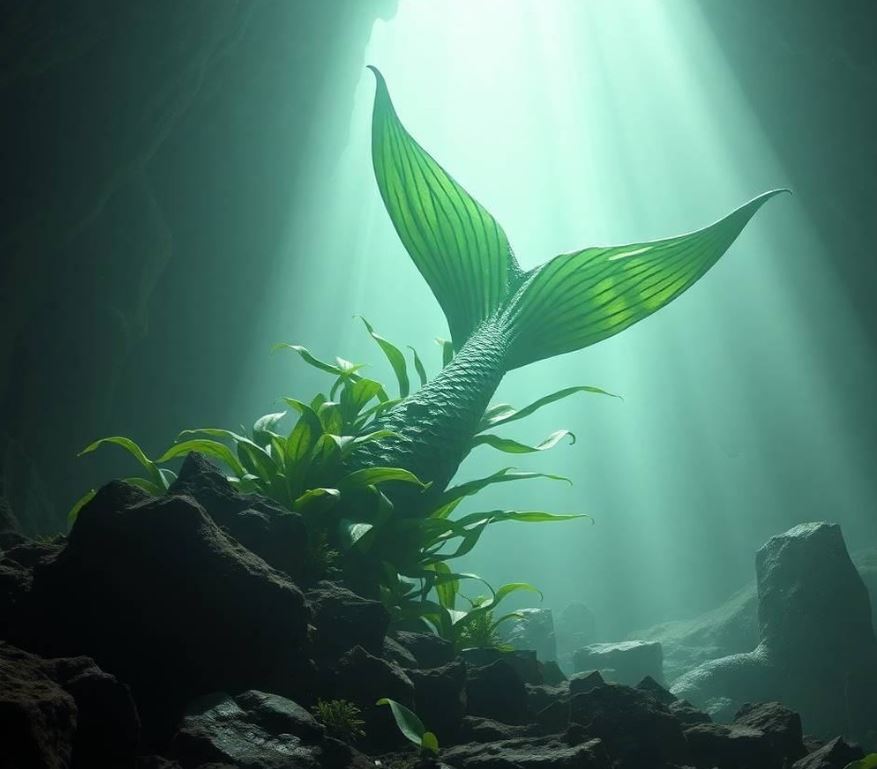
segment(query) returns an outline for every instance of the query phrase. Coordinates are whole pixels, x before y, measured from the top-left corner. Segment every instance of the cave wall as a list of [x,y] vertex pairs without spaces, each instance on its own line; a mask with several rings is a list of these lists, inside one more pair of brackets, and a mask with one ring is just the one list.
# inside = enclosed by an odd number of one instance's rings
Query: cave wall
[[[131,469],[130,459],[110,452],[95,465],[73,457],[92,438],[119,433],[134,437],[156,451],[185,424],[235,424],[224,399],[242,373],[235,360],[250,341],[248,319],[258,306],[283,234],[316,109],[332,72],[332,99],[351,103],[373,21],[393,14],[396,0],[155,0],[143,3],[108,0],[32,0],[7,3],[0,25],[0,87],[3,103],[0,304],[0,475],[5,495],[27,530],[45,534],[62,527],[68,506],[93,483]],[[345,145],[340,127],[323,144]]]

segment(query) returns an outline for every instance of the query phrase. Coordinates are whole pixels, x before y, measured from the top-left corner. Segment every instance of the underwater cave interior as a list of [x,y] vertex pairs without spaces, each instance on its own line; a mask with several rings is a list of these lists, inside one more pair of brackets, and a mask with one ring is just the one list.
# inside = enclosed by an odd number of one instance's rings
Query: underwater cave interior
[[[0,25],[4,103],[0,369],[0,703],[28,714],[31,680],[49,680],[75,715],[33,725],[0,766],[360,766],[443,762],[448,767],[531,767],[550,754],[558,766],[825,769],[877,766],[877,671],[877,309],[877,216],[877,6],[872,2],[668,0],[160,0],[150,4],[16,0]],[[259,736],[255,743],[210,732],[218,718]],[[87,667],[55,663],[84,654],[106,673]]]

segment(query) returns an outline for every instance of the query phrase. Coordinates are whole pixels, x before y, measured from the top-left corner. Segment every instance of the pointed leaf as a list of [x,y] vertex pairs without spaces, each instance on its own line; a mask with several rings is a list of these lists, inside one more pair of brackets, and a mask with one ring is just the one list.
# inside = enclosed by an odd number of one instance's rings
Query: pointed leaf
[[423,736],[426,732],[424,725],[416,714],[400,703],[388,698],[382,698],[377,701],[376,705],[388,705],[392,712],[393,716],[400,731],[406,738],[417,746],[421,746]]
[[621,397],[599,388],[592,386],[574,386],[559,390],[541,398],[521,409],[517,410],[507,404],[498,404],[488,409],[483,416],[478,428],[478,432],[522,419],[530,415],[545,406],[580,392],[605,395],[617,398]]
[[396,376],[401,398],[405,398],[409,394],[410,386],[407,370],[407,364],[403,354],[397,347],[387,340],[376,333],[370,323],[363,316],[357,316],[362,320],[372,338],[376,341],[384,353],[392,368]]
[[413,346],[409,345],[407,346],[412,352],[414,366],[419,378],[420,386],[423,387],[427,382],[427,376],[425,368],[417,351]]
[[482,445],[488,445],[503,452],[516,454],[537,452],[547,450],[556,445],[563,437],[570,436],[570,444],[575,443],[575,435],[567,430],[560,430],[553,433],[540,443],[533,446],[493,434],[486,434],[478,435],[473,439],[472,448]]

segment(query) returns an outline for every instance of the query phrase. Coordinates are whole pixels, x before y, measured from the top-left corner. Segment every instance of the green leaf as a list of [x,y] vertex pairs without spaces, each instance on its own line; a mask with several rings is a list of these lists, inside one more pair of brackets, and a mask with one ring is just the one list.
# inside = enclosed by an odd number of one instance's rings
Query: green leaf
[[274,431],[277,425],[281,419],[286,416],[287,411],[267,414],[259,418],[253,425],[253,440],[263,446],[270,444],[271,437],[277,435]]
[[288,349],[294,351],[300,355],[302,359],[310,365],[319,370],[339,376],[345,376],[345,371],[340,367],[321,360],[312,355],[308,349],[303,346],[285,343],[279,343],[272,347],[273,351]]
[[427,376],[425,368],[417,351],[413,346],[409,345],[408,346],[412,353],[414,365],[419,378],[420,386],[423,387],[427,382]]
[[242,476],[245,472],[243,467],[229,447],[217,441],[208,439],[191,439],[176,444],[167,449],[157,461],[166,462],[173,458],[185,455],[191,452],[198,452],[218,459],[225,463],[235,475]]
[[492,475],[466,482],[450,488],[443,493],[435,506],[440,507],[465,496],[470,496],[493,484],[514,481],[541,478],[571,483],[570,479],[558,475],[524,471],[517,471],[512,468],[503,468]]
[[541,398],[520,410],[516,410],[507,404],[499,404],[488,409],[482,419],[476,432],[482,431],[525,418],[546,405],[560,400],[580,392],[605,395],[618,398],[620,397],[597,387],[591,386],[576,386],[562,389]]
[[553,447],[563,438],[567,436],[571,437],[570,444],[575,443],[575,435],[567,430],[560,430],[553,433],[540,443],[532,446],[510,439],[501,437],[490,433],[476,436],[473,440],[472,447],[474,448],[480,445],[487,445],[506,453],[529,453],[547,450]]
[[442,368],[447,367],[453,358],[454,354],[454,346],[451,341],[440,338],[436,338],[436,342],[441,347],[442,353]]
[[877,768],[877,753],[871,753],[863,758],[845,765],[844,769],[873,769]]
[[392,368],[397,379],[399,389],[400,397],[404,399],[409,394],[410,386],[407,370],[407,365],[404,355],[397,347],[387,340],[376,333],[370,323],[363,316],[358,316],[364,324],[369,333],[378,344],[384,353]]
[[344,547],[348,550],[355,545],[367,534],[373,530],[373,525],[365,522],[358,522],[347,519],[341,519],[339,522],[339,529]]
[[334,488],[319,487],[308,490],[295,499],[292,505],[293,512],[305,513],[310,512],[313,508],[331,505],[341,497],[339,490]]
[[82,456],[92,452],[101,446],[107,444],[112,444],[120,446],[129,452],[149,473],[151,479],[158,485],[162,485],[163,481],[156,463],[149,459],[137,443],[130,439],[124,436],[111,436],[94,441],[78,453],[77,456]]
[[494,607],[507,597],[516,592],[530,592],[538,594],[541,600],[544,600],[544,596],[541,591],[530,583],[522,582],[508,583],[503,585],[496,589],[492,605]]
[[439,745],[438,740],[435,734],[427,730],[422,736],[421,741],[421,747],[423,750],[433,754],[438,754],[439,750]]
[[76,501],[70,511],[68,512],[67,519],[68,526],[72,527],[75,523],[82,508],[92,500],[96,494],[97,490],[93,488],[89,490]]
[[418,746],[422,746],[422,739],[427,730],[417,715],[409,709],[397,701],[387,698],[382,698],[377,701],[376,705],[388,705],[391,710],[397,726],[402,734],[410,741]]
[[338,485],[342,491],[364,488],[371,485],[388,482],[403,482],[418,485],[423,488],[427,486],[411,472],[402,468],[386,467],[369,467],[354,471],[345,476]]
[[122,479],[123,482],[128,483],[141,489],[151,495],[156,497],[163,496],[167,489],[141,477],[134,476]]

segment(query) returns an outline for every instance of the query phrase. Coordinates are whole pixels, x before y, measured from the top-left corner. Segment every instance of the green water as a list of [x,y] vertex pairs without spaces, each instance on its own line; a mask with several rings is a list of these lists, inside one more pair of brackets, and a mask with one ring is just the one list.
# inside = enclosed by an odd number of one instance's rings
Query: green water
[[[875,541],[873,438],[864,428],[877,373],[866,328],[853,311],[832,263],[833,244],[824,242],[808,217],[812,199],[799,193],[766,206],[715,268],[685,296],[640,325],[589,349],[526,367],[507,376],[496,398],[520,406],[558,387],[590,383],[620,394],[624,401],[586,395],[546,409],[506,435],[536,441],[558,428],[570,428],[579,440],[537,456],[511,457],[478,448],[459,470],[463,480],[509,465],[569,475],[574,486],[538,482],[494,490],[472,505],[590,513],[597,522],[531,527],[509,524],[489,532],[463,566],[494,582],[529,580],[543,589],[547,607],[579,599],[591,606],[606,637],[711,607],[753,577],[753,552],[767,537],[803,520],[828,519],[842,523],[851,549]],[[394,19],[376,23],[364,61],[382,67],[400,115],[414,135],[503,225],[524,269],[567,250],[668,236],[705,225],[764,189],[795,185],[812,169],[787,167],[700,5],[689,3],[433,3],[403,0]],[[375,374],[390,377],[379,351],[351,316],[360,312],[393,342],[416,346],[434,374],[441,358],[433,337],[449,335],[439,307],[405,253],[382,206],[372,175],[369,142],[373,79],[364,69],[350,113],[333,102],[329,83],[314,125],[335,121],[347,126],[349,140],[339,160],[314,131],[313,154],[290,212],[285,266],[271,276],[241,407],[254,418],[281,391],[308,394],[324,382],[292,358],[263,357],[274,341],[303,342],[316,352],[375,364]]]

